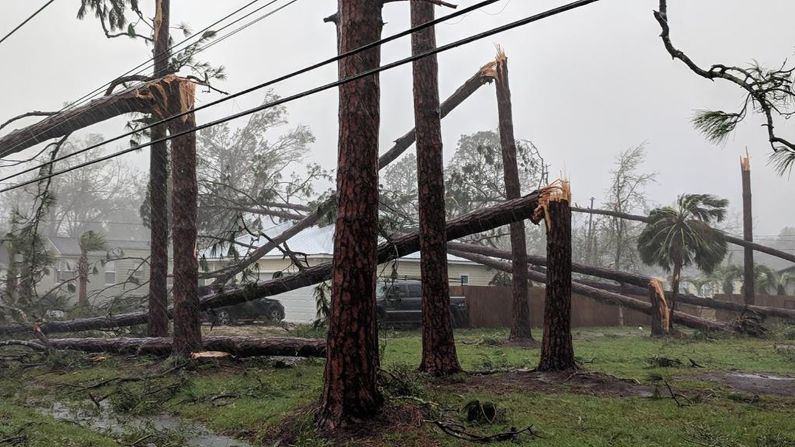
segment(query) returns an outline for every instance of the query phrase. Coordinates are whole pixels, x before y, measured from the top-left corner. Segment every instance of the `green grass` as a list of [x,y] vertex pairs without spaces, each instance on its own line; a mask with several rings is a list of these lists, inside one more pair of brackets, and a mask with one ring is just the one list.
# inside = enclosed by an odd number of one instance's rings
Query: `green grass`
[[[574,330],[575,353],[585,369],[651,384],[651,376],[663,377],[677,391],[696,400],[690,405],[680,407],[663,391],[663,398],[593,396],[574,393],[565,386],[548,392],[522,390],[517,384],[472,388],[465,385],[466,376],[441,381],[415,373],[422,345],[419,332],[386,332],[381,335],[382,367],[403,379],[403,391],[440,404],[446,418],[460,419],[460,410],[469,400],[494,401],[501,413],[495,426],[468,426],[468,430],[485,433],[532,425],[543,437],[522,443],[541,446],[667,446],[671,445],[760,446],[795,446],[795,396],[762,396],[758,400],[702,378],[706,372],[731,370],[789,375],[795,373],[795,355],[775,351],[774,344],[791,344],[787,329],[778,330],[767,340],[740,337],[708,339],[691,335],[681,339],[660,340],[641,336],[637,328],[588,328]],[[313,434],[309,407],[317,402],[322,386],[323,360],[313,359],[291,368],[275,368],[259,361],[207,363],[148,381],[106,386],[92,392],[98,396],[108,394],[112,407],[138,415],[165,412],[202,424],[214,431],[251,440],[257,445],[268,439],[287,417],[306,429],[294,443],[307,446],[330,445]],[[131,441],[116,440],[70,423],[60,422],[25,407],[55,400],[84,406],[88,395],[78,387],[116,376],[144,377],[168,368],[161,359],[112,356],[100,359],[80,354],[57,354],[36,367],[0,368],[0,440],[23,428],[29,446],[112,446]],[[538,349],[502,346],[508,332],[501,330],[461,330],[456,334],[461,365],[469,371],[499,368],[533,368],[538,360]],[[422,428],[384,433],[382,445],[462,445],[426,423]],[[666,368],[651,367],[648,360],[656,356],[682,360],[682,367]],[[692,359],[705,368],[691,368],[688,359]],[[166,387],[168,392],[146,393]]]

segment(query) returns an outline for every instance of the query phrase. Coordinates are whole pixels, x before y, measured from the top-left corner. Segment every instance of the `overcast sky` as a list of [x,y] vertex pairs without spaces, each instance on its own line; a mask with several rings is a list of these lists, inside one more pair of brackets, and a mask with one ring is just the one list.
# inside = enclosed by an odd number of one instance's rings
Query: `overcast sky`
[[[656,0],[602,0],[595,4],[440,55],[440,93],[444,99],[495,54],[495,44],[503,45],[509,58],[516,136],[533,140],[551,165],[553,178],[562,173],[571,179],[575,201],[584,204],[594,195],[598,206],[609,184],[609,172],[619,151],[646,142],[648,158],[644,169],[658,173],[657,183],[647,189],[653,203],[669,204],[681,193],[712,193],[729,199],[735,216],[741,208],[739,157],[747,146],[752,156],[755,230],[760,237],[777,234],[783,226],[795,226],[795,188],[790,177],[780,177],[767,163],[770,152],[759,117],[750,117],[722,147],[707,142],[689,123],[695,109],[736,110],[743,96],[737,87],[719,81],[714,83],[697,77],[664,51],[652,12],[658,5]],[[152,56],[141,41],[105,38],[96,19],[78,21],[75,16],[80,0],[58,0],[0,47],[4,93],[0,105],[0,120],[31,110],[55,110],[116,77]],[[701,64],[743,65],[755,60],[766,66],[778,65],[793,54],[795,3],[790,0],[669,0],[669,13],[674,43]],[[226,67],[230,78],[217,87],[234,92],[335,54],[335,29],[321,19],[337,10],[335,0],[299,0],[292,5],[201,54],[200,58]],[[291,123],[309,125],[318,139],[312,148],[312,159],[330,168],[336,163],[336,91],[329,91],[289,104]],[[562,4],[564,0],[504,0],[437,28],[439,45]],[[413,126],[410,65],[382,74],[382,151]],[[494,89],[486,86],[443,121],[446,160],[452,156],[459,135],[497,127]],[[249,1],[172,0],[172,24],[183,22],[198,30]],[[1,0],[0,5],[0,35],[19,23],[45,0]],[[336,67],[330,66],[276,86],[276,93],[286,96],[336,79]],[[197,119],[202,122],[260,104],[264,94],[254,93],[200,113]],[[385,36],[404,30],[409,24],[409,5],[400,1],[384,7]],[[383,47],[383,63],[406,57],[411,52],[408,38]],[[115,119],[90,129],[109,137],[123,132],[124,119]],[[145,169],[146,154],[131,154],[124,160]],[[199,104],[218,98],[217,94],[200,93]],[[144,10],[153,12],[153,0],[140,1]],[[789,124],[778,127],[787,135],[794,136]],[[477,0],[458,0],[462,8]],[[450,12],[438,7],[437,16]]]

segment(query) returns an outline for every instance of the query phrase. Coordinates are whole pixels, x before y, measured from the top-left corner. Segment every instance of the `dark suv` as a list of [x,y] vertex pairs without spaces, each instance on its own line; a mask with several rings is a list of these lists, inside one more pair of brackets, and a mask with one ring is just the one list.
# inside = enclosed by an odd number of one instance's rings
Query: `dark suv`
[[[379,282],[377,286],[377,295],[376,302],[379,322],[386,325],[417,326],[422,325],[422,301],[421,282],[413,280],[398,280],[392,281]],[[450,308],[453,325],[457,327],[465,326],[468,319],[465,297],[450,296]]]
[[249,301],[237,305],[227,306],[209,310],[207,316],[209,321],[214,325],[229,325],[244,321],[264,320],[274,322],[278,322],[284,319],[285,315],[284,307],[279,301],[267,298],[263,298],[255,300]]

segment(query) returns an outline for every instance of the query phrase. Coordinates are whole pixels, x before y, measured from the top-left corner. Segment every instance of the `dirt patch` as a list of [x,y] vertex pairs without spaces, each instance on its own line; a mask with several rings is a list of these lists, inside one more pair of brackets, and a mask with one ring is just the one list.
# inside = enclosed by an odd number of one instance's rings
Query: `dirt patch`
[[716,382],[729,387],[735,390],[755,394],[767,394],[791,397],[795,397],[795,377],[788,377],[769,374],[756,374],[737,372],[710,372],[703,376],[704,379],[712,382]]
[[649,397],[653,395],[653,388],[642,385],[635,381],[598,373],[582,371],[570,372],[542,372],[526,370],[518,370],[488,374],[473,374],[464,379],[463,383],[441,385],[459,391],[463,388],[479,390],[486,390],[490,392],[509,392],[519,390],[526,392],[558,393],[567,392],[599,396],[620,397]]

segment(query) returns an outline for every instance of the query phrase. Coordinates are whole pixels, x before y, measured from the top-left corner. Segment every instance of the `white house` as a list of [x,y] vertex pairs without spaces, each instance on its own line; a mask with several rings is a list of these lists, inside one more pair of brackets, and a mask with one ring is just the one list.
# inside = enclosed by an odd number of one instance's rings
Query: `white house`
[[[323,227],[312,227],[304,230],[287,241],[287,245],[292,252],[296,253],[302,262],[306,260],[309,266],[332,261],[334,225]],[[285,320],[292,322],[309,322],[315,319],[316,311],[314,292],[316,287],[306,287],[275,296],[285,308]],[[488,285],[493,278],[496,272],[489,268],[462,258],[448,255],[448,269],[451,285]],[[287,274],[298,272],[298,268],[280,250],[273,250],[267,255],[261,258],[251,270],[261,280],[271,279],[276,272]],[[415,253],[379,266],[379,277],[389,277],[396,271],[398,279],[420,279],[420,253]],[[228,245],[220,244],[214,248],[204,249],[200,254],[210,271],[216,270],[232,262]],[[237,239],[236,249],[240,257],[268,242],[266,237],[242,236]],[[268,228],[262,232],[272,237],[281,233],[293,224],[287,223]]]

